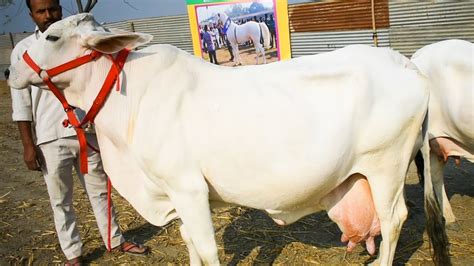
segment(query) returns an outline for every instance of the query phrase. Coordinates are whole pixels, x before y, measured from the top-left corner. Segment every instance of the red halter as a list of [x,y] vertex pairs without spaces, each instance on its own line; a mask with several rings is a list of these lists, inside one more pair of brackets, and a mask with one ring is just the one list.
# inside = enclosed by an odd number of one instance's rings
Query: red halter
[[111,60],[112,65],[104,82],[90,109],[82,121],[80,123],[73,111],[74,107],[69,104],[64,96],[51,80],[51,78],[55,76],[97,59],[103,55],[101,52],[93,51],[91,53],[72,60],[56,67],[46,70],[41,69],[32,59],[26,51],[23,55],[24,60],[41,78],[41,72],[45,72],[47,74],[43,79],[44,82],[61,103],[67,115],[68,119],[63,121],[63,126],[66,127],[69,125],[73,126],[76,131],[80,146],[80,169],[83,174],[88,173],[87,154],[87,148],[88,144],[86,138],[83,126],[89,122],[93,123],[96,116],[102,107],[115,82],[117,82],[117,91],[120,87],[119,82],[119,75],[124,65],[130,50],[124,49],[118,53],[116,60],[110,55],[104,55]]

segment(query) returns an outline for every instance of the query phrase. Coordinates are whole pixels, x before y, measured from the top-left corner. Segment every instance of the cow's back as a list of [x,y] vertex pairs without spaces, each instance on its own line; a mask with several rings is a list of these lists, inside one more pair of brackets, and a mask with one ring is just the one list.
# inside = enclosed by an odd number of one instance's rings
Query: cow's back
[[458,40],[448,40],[429,45],[419,50],[413,55],[412,60],[419,68],[422,73],[429,78],[431,94],[430,99],[430,123],[429,128],[430,134],[430,138],[443,137],[449,137],[454,139],[461,143],[472,153],[474,152],[474,44],[466,41]]

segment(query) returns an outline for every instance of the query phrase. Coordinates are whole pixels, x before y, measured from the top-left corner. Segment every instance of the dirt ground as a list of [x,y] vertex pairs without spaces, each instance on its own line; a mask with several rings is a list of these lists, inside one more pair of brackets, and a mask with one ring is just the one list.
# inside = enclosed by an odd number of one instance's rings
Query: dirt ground
[[[223,264],[238,265],[266,264],[305,265],[315,264],[334,265],[364,264],[373,260],[360,246],[352,253],[345,253],[345,248],[339,241],[340,233],[336,225],[330,221],[325,213],[318,213],[307,217],[292,225],[285,227],[278,227],[261,211],[237,208],[216,209],[213,216],[220,259]],[[40,173],[28,171],[23,163],[21,146],[15,124],[11,122],[10,94],[4,81],[0,82],[0,265],[60,264],[64,259],[55,234],[52,215],[44,182]],[[90,206],[80,185],[76,181],[75,198],[75,207],[78,214],[80,230],[84,244],[85,258],[91,264],[109,265],[120,264],[148,265],[163,264],[189,264],[186,248],[180,236],[177,223],[172,223],[165,228],[152,226],[139,216],[133,208],[114,191],[113,199],[119,214],[118,219],[125,236],[129,239],[144,243],[152,248],[152,254],[145,258],[107,252],[100,238]],[[446,173],[447,190],[458,222],[447,231],[450,238],[452,259],[455,265],[474,265],[474,165],[464,161],[459,168],[450,163]],[[432,265],[429,247],[424,229],[424,219],[422,197],[422,191],[418,183],[415,173],[412,168],[409,175],[406,189],[409,211],[409,217],[403,228],[395,259],[396,264],[423,265]]]
[[[256,65],[256,53],[255,49],[253,45],[239,45],[239,52],[241,59],[243,65]],[[230,60],[231,56],[227,48],[223,46],[222,48],[216,50],[216,55],[217,61],[219,65],[226,66],[234,66],[234,62]],[[265,51],[265,57],[267,63],[278,61],[277,48],[272,48]],[[207,61],[209,61],[209,55],[203,52],[203,58]],[[263,60],[263,56],[259,56],[259,64],[262,64]]]

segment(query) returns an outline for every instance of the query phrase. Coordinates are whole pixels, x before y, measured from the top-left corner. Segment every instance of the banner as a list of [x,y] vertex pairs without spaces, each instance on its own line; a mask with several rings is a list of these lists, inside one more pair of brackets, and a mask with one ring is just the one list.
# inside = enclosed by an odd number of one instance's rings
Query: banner
[[[291,59],[291,54],[288,21],[288,7],[287,0],[187,0],[187,6],[190,24],[194,54],[219,65],[233,66],[239,63],[246,65],[257,64],[257,54],[260,65],[263,59],[260,48],[264,48],[266,63],[282,60]],[[238,56],[237,58],[235,47],[237,42]],[[240,62],[235,61],[240,57]]]

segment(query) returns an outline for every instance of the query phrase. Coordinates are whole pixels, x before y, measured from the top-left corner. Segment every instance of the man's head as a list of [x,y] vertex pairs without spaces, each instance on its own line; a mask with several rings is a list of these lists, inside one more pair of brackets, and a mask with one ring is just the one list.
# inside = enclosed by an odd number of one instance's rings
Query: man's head
[[38,27],[41,32],[43,32],[53,23],[62,19],[62,8],[60,4],[60,0],[26,0],[26,4],[30,10],[30,15],[33,20]]

